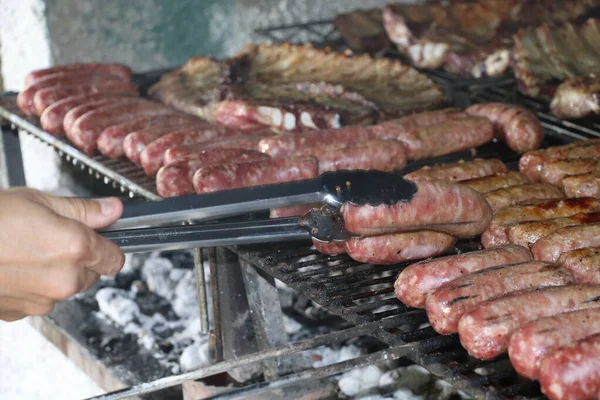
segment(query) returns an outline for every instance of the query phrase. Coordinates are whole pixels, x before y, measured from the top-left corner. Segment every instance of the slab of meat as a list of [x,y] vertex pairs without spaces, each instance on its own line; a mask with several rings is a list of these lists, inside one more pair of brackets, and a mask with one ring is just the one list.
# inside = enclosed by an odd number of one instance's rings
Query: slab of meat
[[106,93],[100,92],[100,93],[67,97],[61,100],[54,102],[51,106],[47,107],[41,115],[40,121],[43,129],[47,132],[57,136],[62,136],[64,133],[63,123],[66,116],[69,111],[74,108],[81,105],[100,100],[104,102],[108,103],[113,99],[123,97],[135,97],[132,92],[131,94],[119,92],[111,93]]
[[413,232],[403,233],[388,234],[376,236],[369,236],[349,239],[345,244],[346,253],[353,259],[363,263],[384,265],[424,259],[446,253],[453,248],[456,241],[454,236],[438,231],[421,230]]
[[485,193],[484,196],[495,212],[502,208],[524,202],[526,201],[537,200],[560,199],[565,197],[561,190],[557,186],[547,183],[525,183],[527,184],[517,185],[505,188],[498,189]]
[[600,388],[600,334],[595,334],[569,346],[560,349],[543,359],[540,370],[540,383],[542,392],[552,400],[586,400],[595,398]]
[[509,241],[511,243],[527,247],[530,247],[542,238],[557,230],[565,227],[600,222],[600,213],[596,212],[590,213],[580,213],[567,217],[551,219],[539,221],[531,221],[518,223],[511,227],[509,231]]
[[599,114],[600,112],[600,83],[597,77],[590,75],[586,75],[567,79],[559,85],[550,104],[550,108],[552,112],[557,118],[564,119],[577,119]]
[[221,61],[199,57],[193,58],[180,68],[164,75],[149,91],[152,96],[179,110],[196,115],[215,123],[219,121],[230,127],[246,130],[270,128],[283,132],[335,128],[346,125],[372,123],[383,117],[390,118],[404,115],[416,111],[439,108],[446,100],[443,90],[426,76],[396,60],[372,57],[368,55],[349,55],[325,49],[316,49],[309,45],[284,44],[249,45],[234,57]]
[[474,357],[486,360],[492,359],[507,351],[510,338],[517,329],[529,322],[534,321],[542,317],[554,316],[566,312],[600,307],[600,286],[572,285],[549,287],[510,294],[500,298],[484,302],[472,310],[464,314],[459,323],[459,335],[462,346]]
[[373,126],[372,130],[376,138],[381,139],[393,139],[411,132],[419,128],[423,128],[456,119],[466,118],[468,115],[456,108],[445,108],[440,110],[426,111],[407,115],[403,117],[382,122]]
[[281,218],[298,216],[302,216],[308,213],[311,209],[316,208],[320,208],[318,204],[312,205],[301,205],[285,207],[276,208],[270,209],[269,218]]
[[588,247],[563,253],[557,260],[557,264],[562,266],[570,271],[578,283],[585,284],[591,284],[600,285],[600,247]]
[[156,180],[157,193],[163,198],[174,197],[194,193],[194,189],[192,181],[195,173],[200,168],[212,165],[224,163],[237,163],[264,160],[271,158],[267,155],[256,151],[252,151],[237,149],[214,149],[198,153],[196,159],[179,162],[163,166],[157,173]]
[[461,181],[489,176],[498,173],[502,173],[507,171],[507,167],[501,160],[495,159],[476,159],[472,161],[467,161],[461,160],[455,163],[438,165],[432,167],[426,166],[418,170],[412,172],[405,175],[405,178],[413,180],[436,180]]
[[565,192],[568,197],[589,197],[600,198],[600,172],[595,172],[587,174],[566,177],[562,182],[563,187]]
[[118,105],[123,105],[136,103],[141,99],[137,98],[103,98],[87,101],[79,105],[74,107],[67,112],[63,120],[63,132],[69,132],[74,124],[80,117],[89,112],[98,109],[105,107],[110,107]]
[[238,188],[255,186],[285,182],[315,178],[318,174],[318,162],[313,156],[298,156],[241,163],[228,163],[199,168],[192,179],[196,193],[205,193]]
[[544,132],[540,122],[535,114],[528,110],[514,105],[503,103],[487,103],[473,105],[466,109],[466,113],[470,115],[489,119],[494,125],[495,135],[497,139],[506,143],[513,151],[521,153],[537,149],[542,143],[544,136]]
[[104,155],[110,158],[118,158],[124,156],[123,143],[127,135],[131,133],[153,128],[170,128],[179,129],[196,126],[204,126],[208,125],[205,121],[185,114],[178,113],[170,115],[162,115],[151,117],[145,117],[135,118],[116,125],[111,126],[103,130],[97,140],[98,150]]
[[563,179],[569,176],[585,174],[598,171],[599,162],[594,159],[582,158],[584,159],[571,159],[551,161],[544,164],[540,172],[540,179],[542,182],[546,182],[561,186]]
[[77,86],[83,84],[95,84],[112,80],[122,81],[121,77],[94,72],[85,71],[74,73],[57,73],[45,76],[26,88],[17,95],[17,106],[27,115],[33,115],[35,110],[33,102],[35,94],[42,89],[51,87],[56,88],[65,88]]
[[449,256],[432,260],[424,261],[410,265],[401,272],[394,285],[396,297],[409,307],[425,308],[426,297],[436,289],[449,282],[471,273],[500,265],[511,264],[529,261],[533,259],[529,250],[519,246],[507,245],[485,250]]
[[323,173],[328,171],[347,170],[363,170],[398,171],[405,167],[407,163],[407,159],[405,147],[401,142],[393,140],[374,140],[370,141],[349,144],[348,146],[340,149],[335,145],[305,148],[294,155],[311,155],[318,159],[319,165],[319,173]]
[[559,286],[573,283],[574,279],[568,270],[550,263],[535,261],[531,261],[523,263],[496,266],[461,277],[439,288],[427,296],[426,309],[428,318],[433,328],[440,334],[449,334],[458,332],[458,325],[461,318],[465,313],[473,309],[479,304],[487,300],[494,299],[513,292],[550,286]]
[[141,100],[136,103],[124,105],[119,105],[103,107],[89,112],[77,119],[70,129],[66,131],[67,136],[73,143],[77,147],[89,155],[93,154],[97,147],[97,139],[105,128],[136,118],[143,117],[149,117],[172,114],[174,111],[157,103]]
[[138,96],[138,90],[132,83],[118,80],[109,81],[66,87],[49,87],[36,92],[33,99],[35,114],[41,116],[45,110],[55,103],[62,100],[76,97],[81,99],[99,94],[103,94],[107,96]]
[[352,49],[362,52],[374,53],[388,47],[391,43],[385,31],[380,10],[357,10],[347,13],[339,15],[334,19],[333,23],[344,39]]
[[493,126],[487,119],[481,118],[462,118],[464,119],[453,120],[423,128],[419,128],[396,137],[395,139],[401,141],[406,147],[409,160],[421,160],[445,155],[474,148],[489,142],[493,139]]
[[482,245],[487,248],[509,243],[509,232],[511,227],[521,222],[530,221],[539,221],[556,218],[567,217],[580,213],[586,213],[600,211],[600,201],[592,198],[580,198],[578,199],[569,199],[539,200],[533,201],[529,204],[516,205],[498,210],[494,216],[489,226],[481,236]]
[[159,137],[147,145],[140,154],[140,162],[145,172],[148,176],[152,176],[158,172],[164,161],[164,153],[170,148],[205,142],[219,138],[229,137],[234,136],[237,132],[227,128],[219,126],[201,126],[197,127],[180,129]]
[[75,64],[57,65],[52,67],[33,71],[26,75],[25,80],[25,87],[29,87],[37,81],[49,75],[52,75],[58,73],[79,73],[83,72],[100,73],[114,75],[128,81],[132,79],[132,72],[130,68],[124,65],[115,63],[79,63]]
[[532,253],[537,260],[556,262],[561,254],[574,250],[589,247],[600,246],[600,223],[592,223],[583,225],[561,228],[542,238],[535,243],[531,248]]
[[376,139],[370,127],[353,126],[337,129],[306,132],[299,134],[291,134],[268,137],[261,141],[258,146],[259,150],[274,157],[281,157],[298,153],[303,151],[307,148],[313,148],[317,146],[336,146],[340,148],[346,147],[354,143]]
[[529,178],[519,172],[513,171],[507,171],[488,176],[461,181],[461,183],[481,193],[485,193],[499,189],[506,188],[512,186],[530,183]]
[[441,181],[419,181],[417,185],[417,191],[409,202],[399,202],[392,205],[381,204],[376,206],[344,204],[341,209],[344,218],[346,229],[351,232],[366,235],[373,235],[411,230],[436,229],[460,237],[475,237],[486,229],[492,216],[492,210],[483,196],[479,193],[465,186],[453,183]]
[[512,365],[519,374],[530,379],[538,379],[542,360],[562,347],[569,346],[588,336],[600,333],[600,308],[594,308],[564,313],[550,317],[542,318],[524,325],[517,330],[512,336],[509,343],[508,351]]
[[562,146],[557,146],[529,152],[523,155],[519,161],[519,170],[535,182],[539,181],[541,170],[545,163],[555,160],[590,158],[595,158],[600,156],[600,139],[590,139],[583,141],[578,141]]
[[345,242],[321,242],[317,240],[313,239],[313,245],[317,251],[323,254],[330,255],[340,255],[346,253],[345,246]]
[[195,158],[197,153],[209,149],[213,149],[220,148],[224,149],[229,148],[234,148],[248,150],[258,150],[258,145],[267,135],[274,135],[270,132],[261,132],[261,136],[247,135],[238,135],[209,141],[205,142],[171,148],[166,151],[164,155],[164,166],[176,162],[189,160]]

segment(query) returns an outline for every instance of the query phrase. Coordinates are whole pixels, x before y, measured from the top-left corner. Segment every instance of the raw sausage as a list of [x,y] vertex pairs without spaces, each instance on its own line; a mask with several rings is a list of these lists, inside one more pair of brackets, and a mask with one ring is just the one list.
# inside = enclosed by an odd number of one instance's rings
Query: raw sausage
[[243,163],[229,163],[203,167],[197,170],[193,178],[195,193],[204,193],[224,190],[285,182],[315,178],[318,174],[318,161],[312,156],[296,156],[292,157],[265,160]]
[[341,209],[347,231],[359,234],[372,235],[397,232],[401,230],[411,230],[436,229],[460,237],[473,237],[478,235],[486,229],[492,217],[492,210],[483,195],[465,186],[455,183],[440,181],[422,181],[417,183],[417,191],[409,202],[401,201],[392,205],[382,204],[374,206],[368,204],[364,205],[344,204]]
[[481,236],[482,245],[487,248],[509,243],[509,234],[510,228],[518,223],[526,221],[538,221],[555,218],[566,217],[581,213],[600,211],[600,201],[592,198],[581,198],[575,199],[536,200],[528,204],[517,205],[499,210],[494,216],[489,226]]
[[164,154],[164,165],[179,161],[183,161],[194,158],[196,153],[211,148],[236,148],[248,150],[257,150],[259,142],[267,135],[273,135],[273,133],[267,132],[261,132],[261,136],[240,135],[213,140],[207,142],[170,148]]
[[574,281],[572,275],[565,269],[550,263],[535,261],[529,261],[524,263],[496,266],[469,274],[446,284],[429,295],[426,304],[426,312],[432,327],[440,334],[449,334],[457,332],[460,319],[465,313],[484,301],[496,298],[517,291],[542,287],[565,285]]
[[486,193],[491,191],[508,187],[527,183],[531,183],[527,177],[519,172],[513,171],[507,171],[509,172],[500,173],[484,177],[461,181],[461,184],[466,185],[479,192]]
[[410,265],[401,272],[394,284],[396,297],[405,304],[410,307],[424,308],[427,297],[431,292],[445,284],[470,273],[501,265],[531,261],[533,257],[528,249],[519,246],[507,245],[485,250],[450,256],[421,262]]
[[196,159],[176,163],[163,166],[158,172],[156,178],[156,185],[158,194],[163,198],[180,196],[194,193],[194,189],[192,181],[195,172],[202,167],[228,162],[236,162],[236,163],[270,159],[268,155],[255,151],[250,151],[238,149],[217,149],[215,150],[208,150],[197,154]]
[[518,185],[505,188],[499,189],[485,193],[484,195],[494,212],[495,212],[502,208],[531,200],[538,200],[559,199],[565,197],[563,193],[558,187],[548,183],[525,183],[527,184]]
[[564,178],[569,176],[585,174],[598,171],[598,161],[591,159],[569,159],[565,160],[561,160],[551,161],[544,164],[540,172],[540,181],[551,183],[556,185],[560,185]]
[[25,87],[29,87],[37,81],[49,75],[60,73],[76,73],[83,72],[102,73],[116,76],[128,81],[132,79],[132,72],[130,68],[122,64],[112,63],[78,63],[76,64],[57,65],[49,68],[36,70],[29,73],[25,78]]
[[137,103],[141,99],[132,97],[128,98],[119,97],[117,98],[102,98],[85,102],[73,108],[67,112],[63,120],[63,128],[64,132],[69,132],[74,124],[80,117],[89,112],[98,109],[105,107],[113,107],[119,105],[123,105]]
[[371,127],[376,138],[381,139],[395,139],[401,135],[416,129],[438,124],[455,119],[467,118],[467,114],[456,108],[446,108],[446,109],[422,112],[409,115],[400,118],[387,121],[378,124]]
[[513,151],[521,153],[539,148],[544,138],[544,132],[540,122],[533,112],[514,105],[503,103],[486,103],[473,105],[466,109],[466,113],[470,115],[489,119],[494,125],[496,137],[500,140],[505,142]]
[[593,213],[579,213],[569,217],[558,218],[540,221],[522,222],[511,227],[509,231],[509,239],[510,243],[527,247],[530,247],[542,238],[559,229],[566,227],[591,223],[600,222],[600,213],[597,212]]
[[600,285],[600,247],[588,247],[563,253],[557,261],[557,264],[562,266],[570,271],[578,283],[585,284],[591,284]]
[[315,208],[319,208],[321,207],[317,204],[313,205],[302,205],[283,207],[270,209],[269,218],[281,218],[298,216],[302,216],[308,213],[311,209]]
[[347,240],[345,245],[346,253],[353,259],[363,263],[385,265],[423,259],[446,253],[453,248],[456,238],[451,235],[441,232],[425,230],[420,231],[353,238]]
[[568,197],[589,197],[600,198],[600,172],[595,172],[593,173],[566,177],[562,182],[563,187],[565,192]]
[[543,317],[552,316],[571,311],[600,307],[600,286],[576,285],[566,285],[568,286],[549,287],[510,294],[500,298],[484,302],[472,310],[464,314],[459,323],[459,335],[462,346],[472,355],[477,358],[487,360],[492,359],[507,351],[510,338],[517,329],[527,323]]
[[97,140],[98,151],[110,158],[117,158],[124,155],[123,144],[126,136],[131,133],[140,131],[149,128],[169,128],[178,129],[196,126],[206,126],[208,123],[198,118],[183,114],[175,114],[171,115],[164,115],[152,117],[142,117],[123,122],[123,123],[111,126],[103,130]]
[[165,152],[170,148],[205,142],[219,138],[235,135],[237,132],[231,129],[219,126],[201,126],[193,128],[181,129],[160,137],[148,144],[140,154],[140,163],[148,177],[154,175],[160,168],[163,165]]
[[472,161],[467,161],[461,160],[455,163],[438,165],[433,167],[426,166],[418,170],[412,172],[405,175],[405,178],[413,180],[434,180],[439,179],[451,181],[463,181],[475,178],[487,177],[494,174],[506,172],[508,167],[500,160],[496,159],[476,159]]
[[540,385],[543,393],[552,400],[583,400],[594,399],[600,387],[600,334],[595,334],[567,347],[562,348],[544,358],[540,368]]
[[335,256],[334,255],[346,254],[345,246],[345,242],[321,242],[317,240],[312,239],[313,245],[317,251],[323,254]]
[[560,255],[569,251],[589,247],[600,246],[600,223],[592,223],[583,225],[566,227],[559,229],[537,241],[531,248],[532,253],[537,260],[556,262]]
[[530,379],[539,379],[541,361],[546,357],[562,347],[568,346],[590,335],[600,333],[600,308],[595,308],[564,313],[550,317],[542,318],[522,326],[512,335],[509,343],[508,352],[512,365],[519,374]]

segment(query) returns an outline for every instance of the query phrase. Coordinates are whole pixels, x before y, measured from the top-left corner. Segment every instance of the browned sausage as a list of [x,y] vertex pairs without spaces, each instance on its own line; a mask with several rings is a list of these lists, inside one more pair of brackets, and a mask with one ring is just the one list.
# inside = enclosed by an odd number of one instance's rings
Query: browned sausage
[[169,148],[164,155],[164,164],[166,165],[174,162],[187,160],[194,157],[197,152],[214,148],[237,148],[247,150],[257,150],[260,142],[265,137],[274,134],[269,132],[261,132],[261,136],[255,135],[239,135],[212,140],[205,142]]
[[599,162],[593,159],[568,159],[564,160],[560,160],[550,161],[544,164],[540,172],[540,179],[542,182],[546,182],[561,186],[563,180],[567,177],[577,175],[585,174],[598,171]]
[[485,198],[491,206],[494,212],[498,211],[499,209],[526,201],[537,200],[559,199],[565,197],[563,193],[558,187],[548,183],[525,183],[527,184],[518,185],[491,191],[484,194]]
[[347,241],[345,246],[346,252],[353,259],[360,262],[372,264],[394,264],[408,261],[419,260],[446,253],[455,246],[456,238],[451,235],[442,232],[422,230],[413,232],[390,234],[352,238]]
[[507,167],[501,160],[495,159],[476,159],[472,161],[467,161],[461,160],[455,163],[438,165],[432,167],[426,166],[418,170],[412,172],[405,175],[406,179],[417,180],[432,180],[439,179],[451,181],[463,181],[475,178],[485,177],[499,173],[507,172]]
[[600,213],[596,212],[590,213],[579,213],[572,216],[538,221],[531,221],[518,223],[512,226],[509,231],[509,241],[511,243],[527,247],[530,247],[542,238],[559,229],[566,227],[596,222],[600,222]]
[[595,172],[593,173],[566,177],[562,182],[563,187],[565,192],[568,197],[589,197],[600,198],[600,172]]
[[557,264],[562,266],[569,270],[573,275],[578,283],[585,284],[593,284],[600,285],[600,247],[588,247],[567,252],[562,254],[557,261]]
[[507,171],[509,172],[500,173],[484,177],[461,181],[461,184],[466,185],[479,192],[484,193],[495,190],[512,186],[528,183],[531,181],[524,175],[519,172],[513,171]]
[[536,116],[530,111],[514,105],[503,103],[487,103],[473,105],[466,109],[467,114],[489,119],[494,125],[497,138],[505,142],[514,151],[522,153],[539,148],[544,138],[544,133],[540,122]]
[[600,223],[592,223],[583,225],[561,228],[542,238],[535,243],[531,248],[532,253],[537,260],[556,262],[560,255],[569,251],[589,247],[600,246]]
[[409,202],[402,201],[392,205],[382,204],[376,206],[347,204],[342,207],[342,211],[346,228],[351,232],[364,235],[375,235],[410,230],[435,229],[460,237],[470,237],[477,236],[486,229],[492,217],[492,210],[483,195],[465,186],[455,183],[440,181],[422,181],[417,183],[417,191]]
[[372,129],[375,136],[379,139],[394,139],[401,135],[416,129],[438,124],[451,120],[464,118],[468,115],[456,108],[447,108],[445,109],[421,112],[405,116],[400,118],[387,121],[374,125]]

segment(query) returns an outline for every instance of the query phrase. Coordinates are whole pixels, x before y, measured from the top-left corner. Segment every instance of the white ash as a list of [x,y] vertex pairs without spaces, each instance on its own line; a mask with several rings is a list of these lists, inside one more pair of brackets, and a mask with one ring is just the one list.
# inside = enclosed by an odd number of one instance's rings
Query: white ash
[[363,368],[358,368],[350,371],[343,375],[343,376],[338,383],[340,389],[346,396],[355,396],[359,394],[368,392],[379,387],[379,381],[383,373],[379,367],[371,365]]
[[283,320],[285,332],[289,335],[294,335],[299,333],[304,328],[302,324],[286,315],[283,315]]
[[169,259],[160,257],[150,257],[142,268],[142,278],[146,283],[149,290],[169,300],[171,300],[174,294],[175,284],[170,278],[170,274],[173,268],[173,264]]
[[126,291],[119,289],[107,287],[99,290],[96,294],[96,298],[101,312],[107,315],[111,319],[118,324],[124,326],[131,322],[139,319],[141,313],[138,304],[130,296]]
[[196,369],[205,366],[210,365],[209,342],[197,342],[184,349],[184,350],[180,358],[180,364],[183,371],[188,371]]
[[[178,280],[173,280],[173,282],[178,282],[175,288],[173,301],[172,302],[172,308],[179,317],[188,319],[197,315],[199,308],[196,286],[196,279],[194,271],[177,269],[172,271],[169,277],[170,281],[174,278]],[[174,274],[175,271],[184,272],[181,274]]]

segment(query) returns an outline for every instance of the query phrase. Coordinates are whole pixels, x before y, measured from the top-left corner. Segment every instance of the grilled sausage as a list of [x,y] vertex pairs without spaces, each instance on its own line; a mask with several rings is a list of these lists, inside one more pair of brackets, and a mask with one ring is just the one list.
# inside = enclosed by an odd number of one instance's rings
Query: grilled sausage
[[63,128],[64,132],[69,132],[75,123],[80,117],[89,112],[98,109],[105,107],[123,106],[139,102],[140,98],[127,98],[119,97],[117,98],[107,98],[88,101],[72,108],[72,109],[67,112],[63,120]]
[[449,334],[457,332],[460,319],[465,313],[484,301],[496,298],[517,291],[542,287],[565,285],[574,281],[572,275],[565,269],[549,263],[534,261],[529,261],[524,263],[496,266],[469,274],[446,284],[429,295],[426,302],[426,312],[432,327],[440,334]]
[[36,70],[29,73],[25,78],[25,87],[29,87],[37,81],[49,75],[60,73],[69,74],[85,72],[98,73],[113,75],[127,81],[131,80],[132,76],[132,72],[130,68],[124,65],[115,63],[80,63],[76,64],[59,65],[48,68]]
[[456,238],[446,233],[436,231],[422,230],[413,232],[403,233],[387,234],[376,236],[369,236],[349,239],[345,244],[346,253],[353,259],[363,263],[383,265],[400,263],[403,262],[423,259],[446,253],[455,246]]
[[565,192],[568,197],[589,197],[600,198],[600,172],[594,172],[592,173],[567,177],[561,182]]
[[17,106],[27,115],[34,115],[33,100],[36,92],[42,89],[51,87],[56,88],[65,88],[77,86],[83,84],[94,84],[114,80],[123,80],[113,75],[102,74],[87,71],[69,74],[59,73],[48,75],[38,80],[17,95]]
[[169,148],[164,155],[164,166],[174,162],[183,161],[195,158],[197,153],[207,149],[226,148],[235,148],[247,150],[257,150],[259,142],[266,136],[274,134],[270,132],[261,132],[260,136],[239,135],[212,140],[206,142]]
[[598,161],[591,159],[569,159],[565,160],[550,161],[544,164],[540,172],[540,181],[551,183],[560,186],[564,178],[569,176],[585,174],[598,171]]
[[315,208],[319,208],[318,203],[313,205],[302,205],[283,207],[270,209],[269,218],[281,218],[298,216],[302,216],[308,213],[311,209]]
[[68,112],[75,107],[88,103],[97,101],[101,101],[107,104],[111,101],[119,98],[134,97],[132,93],[117,92],[115,93],[107,93],[102,92],[94,94],[74,96],[65,98],[61,100],[54,102],[51,106],[47,107],[41,115],[40,121],[43,129],[47,132],[56,136],[62,136],[64,133],[63,122]]
[[164,153],[170,148],[205,142],[219,138],[234,136],[237,132],[231,129],[219,126],[201,126],[193,128],[181,129],[160,137],[147,145],[140,154],[140,163],[147,175],[151,176],[158,172],[164,161]]
[[408,132],[414,131],[415,129],[422,128],[456,119],[466,118],[467,114],[456,108],[447,108],[445,109],[421,112],[405,116],[400,118],[387,121],[378,124],[371,127],[376,138],[381,139],[394,139]]
[[273,157],[280,157],[295,154],[308,147],[323,146],[336,146],[339,148],[344,148],[351,144],[376,139],[370,127],[360,126],[350,126],[337,129],[324,130],[305,132],[294,134],[289,134],[270,137],[261,140],[258,146],[259,150]]
[[484,195],[494,212],[495,212],[502,208],[531,200],[539,200],[560,199],[565,197],[563,193],[558,187],[548,183],[525,183],[527,184],[518,185],[505,188],[499,189],[485,193]]
[[452,120],[442,123],[421,128],[398,135],[395,139],[400,141],[407,147],[408,160],[421,160],[445,155],[474,148],[489,142],[493,139],[493,126],[489,121],[483,118],[465,118],[458,120]]
[[393,140],[374,140],[357,143],[340,149],[335,145],[324,146],[305,148],[294,155],[311,155],[318,159],[319,165],[319,173],[330,171],[345,170],[377,170],[390,172],[400,170],[406,166],[407,160],[405,147],[399,141]]
[[540,384],[542,392],[552,400],[583,400],[594,399],[600,387],[600,334],[595,334],[569,346],[560,349],[543,359],[540,370]]
[[539,148],[544,138],[544,133],[540,122],[533,112],[514,105],[503,103],[487,103],[473,105],[466,109],[466,113],[470,115],[489,119],[494,125],[496,137],[500,140],[505,142],[513,151],[521,153]]
[[214,149],[198,153],[196,159],[176,163],[163,166],[158,172],[156,178],[156,185],[158,194],[163,198],[180,196],[194,193],[194,189],[192,181],[195,172],[202,167],[228,162],[235,162],[237,163],[270,159],[268,155],[255,151],[250,151],[238,149]]
[[437,180],[460,181],[489,176],[498,173],[507,172],[506,166],[502,161],[495,159],[474,159],[476,160],[466,162],[462,160],[455,163],[438,165],[433,167],[426,166],[420,169],[405,175],[406,179],[417,180]]
[[510,338],[517,329],[527,323],[543,317],[553,316],[566,312],[600,307],[600,286],[568,285],[567,286],[549,287],[510,294],[497,299],[486,301],[464,314],[460,321],[458,330],[461,344],[471,355],[477,358],[487,360],[495,358],[507,350]]
[[313,239],[313,245],[317,251],[323,254],[335,256],[333,255],[340,255],[346,253],[345,246],[345,242],[321,242],[317,240]]
[[516,205],[498,210],[494,216],[489,226],[481,236],[482,245],[487,248],[509,243],[509,232],[512,226],[525,221],[539,221],[543,220],[570,216],[581,213],[600,211],[600,201],[592,198],[581,198],[579,199],[567,199],[541,200],[533,201],[529,204]]
[[196,171],[193,178],[193,182],[196,193],[203,193],[269,184],[315,178],[318,174],[318,162],[314,157],[308,156],[291,157],[265,160],[243,163],[230,163],[203,167]]
[[511,363],[517,372],[521,375],[532,380],[539,378],[541,362],[544,358],[562,347],[568,346],[590,335],[600,333],[600,308],[594,308],[564,313],[550,317],[545,317],[521,326],[512,336],[509,343],[508,352]]
[[461,184],[464,184],[481,193],[486,193],[491,191],[521,184],[530,183],[530,180],[524,175],[519,172],[513,171],[509,171],[488,176],[461,181]]
[[410,265],[401,272],[394,285],[396,297],[409,307],[423,308],[428,295],[443,285],[470,273],[500,265],[511,264],[529,261],[533,259],[529,250],[519,246],[508,245],[496,247],[492,249],[466,253],[421,262]]
[[564,253],[558,258],[557,263],[570,271],[578,283],[585,284],[593,284],[600,285],[600,247],[591,247],[574,250]]
[[201,125],[208,125],[208,123],[198,118],[189,115],[181,114],[173,114],[171,115],[163,115],[152,117],[141,117],[126,121],[120,124],[111,126],[103,130],[97,140],[98,150],[104,155],[110,158],[118,158],[124,156],[123,143],[128,134],[150,128],[173,128],[178,129]]
[[600,222],[600,213],[596,212],[592,213],[579,213],[569,217],[558,218],[540,221],[520,222],[509,228],[509,239],[510,243],[527,247],[530,247],[542,238],[559,229],[566,227],[591,223]]
[[[68,98],[77,97],[81,99],[86,99],[86,97],[92,97],[99,94],[103,94],[106,96],[133,96],[137,97],[139,94],[137,88],[132,84],[128,82],[114,80],[116,81],[110,81],[67,87],[50,87],[37,91],[33,98],[33,103],[36,115],[42,115],[45,110],[55,103]],[[62,128],[62,118],[60,122]]]
[[93,154],[97,147],[97,139],[103,130],[110,126],[115,125],[128,120],[145,116],[149,117],[161,115],[174,114],[173,110],[159,104],[143,100],[138,102],[125,105],[119,105],[103,107],[89,112],[77,119],[70,130],[66,131],[68,137],[73,143],[77,147],[89,155]]
[[561,146],[557,146],[528,152],[521,157],[519,161],[519,171],[526,175],[530,179],[534,182],[539,181],[541,169],[546,162],[554,160],[585,158],[595,158],[600,156],[600,139],[591,139],[589,140],[573,142],[569,144]]
[[341,209],[347,230],[354,233],[366,235],[372,235],[392,233],[402,230],[411,230],[434,229],[460,237],[471,237],[476,236],[486,229],[492,216],[491,208],[483,196],[470,188],[454,183],[439,181],[422,181],[417,183],[417,191],[410,201],[401,201],[392,205],[382,204],[374,206],[368,204],[364,205],[344,204]]
[[531,248],[532,253],[537,260],[556,262],[560,255],[569,251],[589,247],[600,246],[600,223],[592,223],[583,225],[566,227],[559,229],[537,241]]

